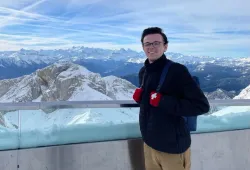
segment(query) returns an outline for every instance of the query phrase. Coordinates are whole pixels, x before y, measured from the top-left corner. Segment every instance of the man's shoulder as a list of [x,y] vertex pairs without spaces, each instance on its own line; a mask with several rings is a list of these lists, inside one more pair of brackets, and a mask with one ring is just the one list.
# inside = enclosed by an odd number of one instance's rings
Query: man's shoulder
[[176,77],[183,79],[181,80],[185,79],[185,80],[189,79],[193,77],[190,72],[188,68],[183,64],[176,62],[175,63],[174,61],[172,70],[171,72],[173,73],[170,73]]
[[171,66],[173,71],[175,72],[179,72],[180,73],[184,71],[185,72],[188,70],[186,66],[183,64],[176,62],[175,62],[171,60],[170,61],[172,62],[172,66]]

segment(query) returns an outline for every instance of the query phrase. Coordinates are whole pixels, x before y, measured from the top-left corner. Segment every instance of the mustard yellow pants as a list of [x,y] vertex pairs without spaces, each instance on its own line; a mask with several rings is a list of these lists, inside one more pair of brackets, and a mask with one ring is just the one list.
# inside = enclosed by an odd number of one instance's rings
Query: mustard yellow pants
[[191,166],[191,156],[190,147],[188,150],[181,154],[171,154],[162,152],[155,150],[144,143],[144,148],[145,164],[146,170],[190,170]]

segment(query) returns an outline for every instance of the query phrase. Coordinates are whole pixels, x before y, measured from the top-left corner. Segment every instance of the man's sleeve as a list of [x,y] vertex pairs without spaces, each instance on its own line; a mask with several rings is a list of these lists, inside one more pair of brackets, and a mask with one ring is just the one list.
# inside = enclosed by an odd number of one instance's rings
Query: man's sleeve
[[209,102],[208,101],[204,94],[193,79],[188,70],[184,65],[178,64],[175,69],[176,70],[177,69],[176,73],[174,76],[178,77],[179,81],[178,82],[178,86],[182,92],[183,96],[182,98],[179,98],[175,96],[165,95],[163,95],[159,104],[159,108],[164,110],[164,112],[168,114],[172,114],[180,116],[197,116],[208,112],[210,108]]

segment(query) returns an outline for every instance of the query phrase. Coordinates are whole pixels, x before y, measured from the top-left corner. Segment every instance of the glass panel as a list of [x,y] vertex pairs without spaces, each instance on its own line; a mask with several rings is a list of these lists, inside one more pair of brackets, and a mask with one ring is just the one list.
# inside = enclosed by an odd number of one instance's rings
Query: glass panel
[[47,109],[47,110],[25,110],[20,111],[21,117],[21,132],[20,147],[23,148],[43,146],[65,144],[74,143],[89,142],[124,139],[140,137],[140,134],[138,122],[138,118],[139,108],[95,108],[89,109],[59,109],[55,111]]
[[[21,133],[20,138],[20,147],[24,148],[55,145],[77,143],[116,140],[141,137],[139,125],[139,108],[88,108],[86,109],[81,108],[59,109],[55,110],[51,109],[37,110],[23,110],[19,111],[20,115],[20,122],[21,126],[18,126],[18,111],[5,113],[1,118],[2,121],[4,117],[5,126],[1,125],[0,134],[1,140],[0,145],[1,149],[13,149],[18,147],[18,131],[20,130]],[[250,128],[250,106],[222,106],[218,107],[212,106],[210,113],[198,117],[197,129],[196,133],[223,131]]]
[[0,150],[4,150],[17,149],[19,146],[19,111],[0,111]]
[[198,128],[197,132],[199,133],[204,132],[210,132],[223,131],[232,130],[245,129],[250,128],[250,106],[219,106],[217,107],[212,105],[210,113],[198,117],[198,122],[197,128]]

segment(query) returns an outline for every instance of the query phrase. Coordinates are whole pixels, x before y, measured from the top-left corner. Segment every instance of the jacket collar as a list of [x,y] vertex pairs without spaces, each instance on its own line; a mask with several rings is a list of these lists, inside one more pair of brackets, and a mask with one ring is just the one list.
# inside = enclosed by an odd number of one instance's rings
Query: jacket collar
[[152,63],[149,63],[149,61],[147,58],[146,61],[145,60],[144,65],[146,69],[147,72],[157,72],[157,71],[162,69],[165,65],[168,59],[166,57],[164,53],[161,57]]

